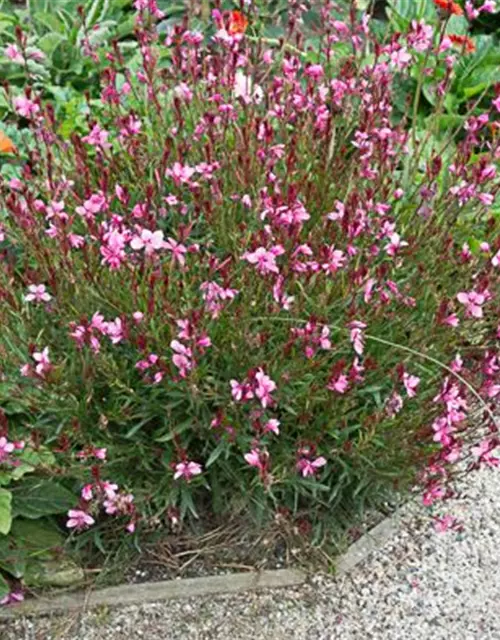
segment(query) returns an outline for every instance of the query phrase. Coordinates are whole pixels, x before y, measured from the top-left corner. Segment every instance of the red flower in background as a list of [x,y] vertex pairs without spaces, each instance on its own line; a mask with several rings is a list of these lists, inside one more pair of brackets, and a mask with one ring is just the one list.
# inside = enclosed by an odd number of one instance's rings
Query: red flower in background
[[248,26],[248,20],[244,14],[239,11],[235,10],[230,13],[228,32],[231,35],[239,34],[243,34],[246,30]]
[[461,6],[452,0],[432,0],[437,7],[454,15],[463,15],[464,12]]
[[473,40],[467,36],[463,35],[453,34],[449,34],[448,36],[452,43],[464,49],[465,53],[470,54],[475,52],[476,50],[475,44]]
[[0,153],[6,154],[9,153],[14,153],[16,150],[15,146],[8,136],[1,131],[0,132]]

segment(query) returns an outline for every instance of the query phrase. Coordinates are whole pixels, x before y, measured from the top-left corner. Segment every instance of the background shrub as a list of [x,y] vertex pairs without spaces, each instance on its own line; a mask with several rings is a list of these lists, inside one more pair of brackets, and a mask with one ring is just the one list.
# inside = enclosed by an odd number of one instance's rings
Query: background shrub
[[[491,84],[463,99],[460,119],[443,126],[444,108],[467,59],[466,42],[454,43],[447,28],[452,20],[425,4],[429,28],[406,20],[400,34],[380,39],[361,16],[323,2],[317,22],[298,3],[289,5],[287,40],[251,35],[259,28],[253,13],[247,28],[243,17],[215,11],[207,35],[192,30],[187,19],[165,35],[155,27],[163,19],[155,2],[138,1],[134,26],[141,66],[129,69],[116,49],[108,56],[95,99],[84,98],[80,117],[69,128],[34,86],[5,96],[25,134],[25,145],[10,159],[1,188],[2,225],[0,300],[2,382],[0,402],[8,419],[8,435],[55,450],[63,485],[80,494],[67,526],[98,536],[118,522],[130,532],[156,521],[249,511],[259,519],[279,511],[306,514],[320,534],[322,519],[339,520],[341,512],[381,502],[388,493],[422,480],[426,504],[448,495],[452,464],[469,456],[473,464],[498,464],[493,406],[498,393],[498,275],[500,244],[496,209],[499,100]],[[468,414],[474,404],[492,433],[474,438]],[[423,89],[431,95],[425,122],[418,117]],[[316,45],[305,49],[303,29],[315,31]],[[418,85],[401,103],[401,86]]]

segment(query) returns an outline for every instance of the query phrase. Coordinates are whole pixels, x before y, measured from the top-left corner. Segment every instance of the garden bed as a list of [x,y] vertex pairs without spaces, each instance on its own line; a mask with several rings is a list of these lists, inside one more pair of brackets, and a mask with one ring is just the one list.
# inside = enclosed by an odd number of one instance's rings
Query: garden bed
[[[129,580],[244,568],[250,570],[332,557],[330,549],[349,538],[353,524],[378,512],[396,492],[405,496],[417,483],[428,507],[453,496],[457,471],[499,465],[495,404],[500,394],[500,242],[498,209],[500,141],[499,53],[493,35],[474,35],[471,22],[494,10],[491,3],[475,7],[445,0],[391,3],[386,25],[333,2],[301,3],[254,5],[245,13],[229,2],[207,13],[207,3],[165,12],[155,0],[136,0],[133,7],[95,0],[76,12],[2,14],[6,43],[1,61],[11,82],[3,91],[0,155],[0,594],[8,604],[38,580],[44,563],[68,562],[68,554],[103,581],[115,558],[123,559]],[[150,533],[169,532],[149,547]],[[439,526],[453,528],[456,524],[435,515]],[[131,560],[138,549],[144,553],[137,568]],[[142,576],[153,561],[156,573]]]

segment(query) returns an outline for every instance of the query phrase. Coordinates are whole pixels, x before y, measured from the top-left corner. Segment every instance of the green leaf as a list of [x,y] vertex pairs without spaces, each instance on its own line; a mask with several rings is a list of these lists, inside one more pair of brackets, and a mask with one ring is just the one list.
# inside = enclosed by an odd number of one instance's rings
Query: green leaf
[[52,62],[57,69],[62,70],[70,69],[73,61],[75,49],[68,40],[64,39],[55,47],[52,56]]
[[226,443],[222,440],[215,448],[210,455],[208,459],[205,464],[205,467],[208,468],[219,458],[224,451],[226,447]]
[[0,599],[6,596],[10,593],[10,588],[8,584],[1,574],[0,575]]
[[388,3],[387,10],[390,21],[397,30],[407,30],[412,20],[418,20],[425,19],[426,23],[437,24],[437,13],[432,0],[392,0]]
[[463,16],[451,15],[448,19],[446,29],[446,34],[453,34],[464,35],[468,33],[469,29],[469,23],[467,19]]
[[15,541],[13,541],[11,535],[7,536],[0,536],[0,568],[18,579],[22,577],[25,571],[27,554],[23,548],[15,544]]
[[34,15],[34,21],[47,28],[49,32],[53,32],[64,33],[65,29],[65,25],[54,15],[51,13],[39,12]]
[[33,552],[48,551],[61,546],[65,543],[62,535],[56,527],[46,520],[32,520],[20,518],[16,518],[13,522],[11,530],[11,536],[18,546],[28,551]]
[[74,506],[76,502],[76,497],[69,491],[60,485],[48,480],[42,480],[34,478],[30,478],[20,481],[12,490],[13,497],[12,508],[12,517],[23,516],[27,518],[34,519],[49,515],[64,513]]
[[35,467],[31,465],[22,463],[18,466],[13,468],[11,472],[12,479],[17,480],[21,478],[26,474],[35,471]]
[[11,527],[12,521],[12,492],[5,489],[0,488],[0,533],[6,535],[9,533]]
[[42,36],[37,42],[39,49],[43,52],[49,57],[51,57],[58,44],[65,40],[64,36],[58,33],[52,32],[53,33],[48,33]]

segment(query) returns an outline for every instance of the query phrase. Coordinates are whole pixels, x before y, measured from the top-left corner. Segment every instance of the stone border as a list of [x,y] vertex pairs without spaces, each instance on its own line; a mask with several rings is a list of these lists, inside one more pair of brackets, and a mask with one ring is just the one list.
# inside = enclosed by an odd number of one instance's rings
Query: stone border
[[[307,578],[305,572],[295,569],[282,569],[217,576],[120,585],[95,591],[82,591],[71,594],[29,600],[22,604],[10,607],[0,607],[0,620],[22,616],[48,615],[53,613],[70,612],[99,607],[137,605],[180,598],[187,598],[226,594],[234,594],[252,590],[298,586],[304,583]],[[339,557],[336,564],[336,572],[341,575],[348,574],[372,553],[383,546],[399,529],[399,516],[395,514],[386,518],[349,547],[346,553]]]

